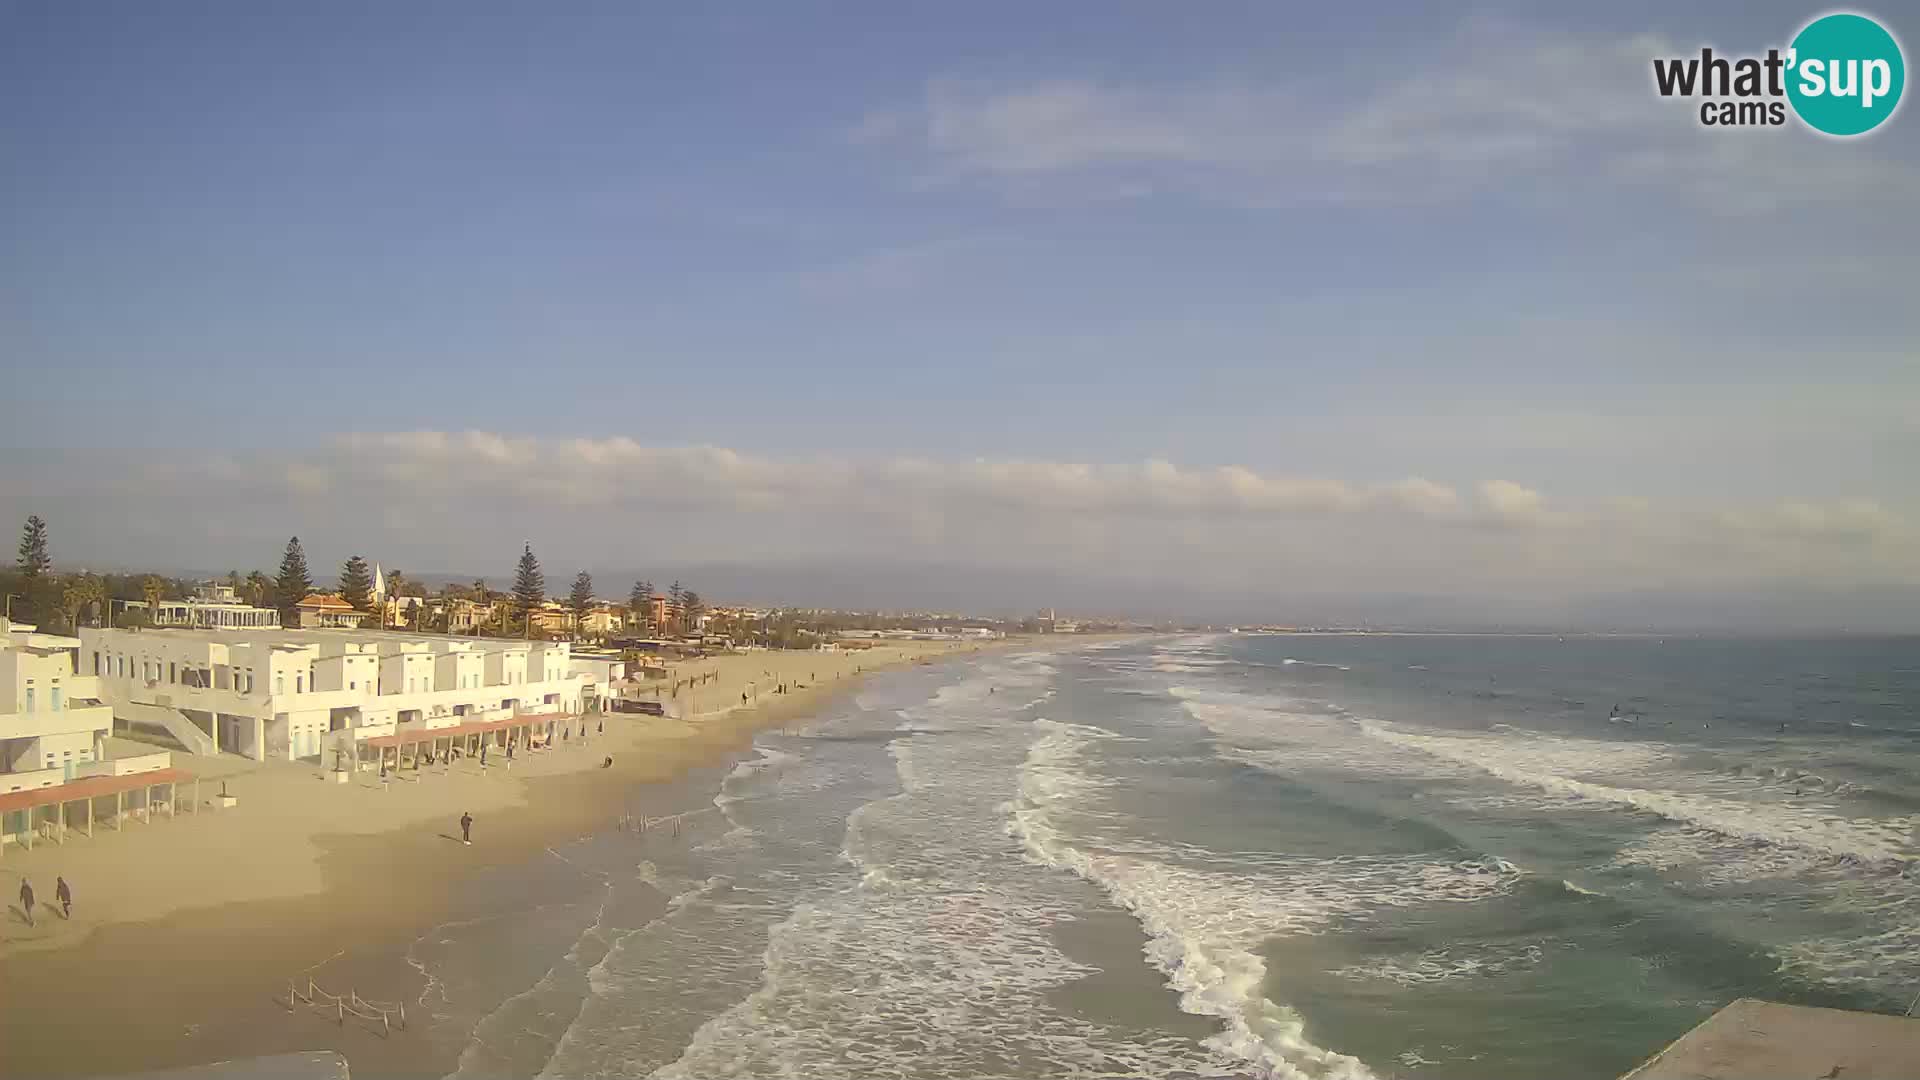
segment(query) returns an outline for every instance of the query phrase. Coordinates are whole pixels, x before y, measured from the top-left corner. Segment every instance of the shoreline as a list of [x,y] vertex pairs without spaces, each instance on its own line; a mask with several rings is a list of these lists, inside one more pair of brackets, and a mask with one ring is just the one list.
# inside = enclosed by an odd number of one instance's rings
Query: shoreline
[[[817,713],[880,671],[1038,644],[1019,639],[974,646],[892,648],[867,654],[735,654],[711,687],[728,701],[766,666],[830,676],[792,693],[700,713],[688,720],[608,713],[609,733],[519,762],[520,776],[482,775],[469,763],[386,790],[360,776],[350,785],[318,785],[315,767],[277,763],[235,774],[235,787],[250,784],[239,808],[155,823],[94,855],[130,859],[143,847],[167,848],[121,877],[130,913],[159,907],[139,902],[143,871],[207,874],[210,902],[181,904],[148,917],[111,918],[26,941],[24,921],[10,909],[0,956],[9,973],[0,985],[0,1071],[9,1076],[95,1076],[303,1050],[337,1050],[374,1075],[444,1075],[454,1064],[424,1031],[382,1033],[288,1011],[287,983],[312,973],[324,989],[387,1001],[417,1002],[428,980],[406,958],[409,947],[438,925],[487,914],[464,887],[486,871],[532,864],[544,850],[615,827],[622,813],[651,816],[694,808],[687,782],[744,754],[759,733]],[[326,799],[374,816],[374,827],[327,829],[322,821],[303,837],[275,837],[269,820],[246,828],[249,803],[283,795],[315,814]],[[47,894],[58,849],[47,845],[0,863],[0,882],[13,889],[24,868]],[[52,1038],[83,1012],[113,1017],[111,1038],[77,1041]],[[78,925],[100,885],[89,875],[74,877]],[[453,842],[458,814],[471,807],[476,820],[472,847]],[[58,914],[42,909],[41,926],[61,930]],[[717,667],[710,661],[686,665],[689,673]]]

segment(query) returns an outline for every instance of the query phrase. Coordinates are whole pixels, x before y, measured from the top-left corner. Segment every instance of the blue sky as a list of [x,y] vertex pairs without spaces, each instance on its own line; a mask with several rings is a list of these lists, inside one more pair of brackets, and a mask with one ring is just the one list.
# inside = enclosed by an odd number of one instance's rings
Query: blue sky
[[[651,452],[711,446],[809,478],[787,482],[781,511],[715,498],[701,529],[771,514],[822,553],[860,546],[831,525],[845,499],[792,497],[822,468],[893,477],[906,458],[961,473],[977,460],[1138,471],[1159,460],[1204,480],[1222,467],[1373,492],[1417,476],[1489,513],[1488,483],[1518,484],[1589,536],[1615,499],[1686,515],[1868,532],[1869,551],[1775,545],[1741,565],[1748,582],[1920,584],[1913,529],[1920,444],[1920,314],[1909,298],[1920,267],[1920,130],[1909,107],[1871,138],[1837,143],[1796,128],[1714,133],[1650,89],[1651,55],[1781,45],[1815,10],[1791,5],[1356,5],[968,4],[743,5],[724,9],[424,4],[0,5],[0,354],[16,372],[6,442],[23,452],[0,512],[64,500],[75,558],[132,562],[150,553],[260,562],[258,537],[333,528],[332,498],[381,509],[326,546],[396,548],[462,571],[492,554],[397,522],[419,491],[367,485],[364,470],[425,484],[420,446],[346,437],[433,431],[532,440],[515,469],[577,468],[564,441],[626,439]],[[1438,572],[1472,590],[1738,584],[1650,541],[1632,571],[1561,553],[1539,578],[1513,579],[1514,555],[1477,537],[1447,563],[1382,549],[1406,587]],[[1234,495],[1204,545],[1171,534],[1101,558],[1140,576],[1190,554],[1252,576],[1292,508],[1251,515]],[[185,478],[195,513],[142,536],[95,528],[101,500],[173,514],[161,480],[77,499],[115,456]],[[950,526],[967,505],[948,501],[861,534],[896,551],[998,567],[1011,557]],[[1375,577],[1340,530],[1406,530],[1319,515],[1301,557],[1354,590]],[[1058,487],[998,498],[995,523],[1018,534],[1098,529],[1111,506],[1063,526]],[[589,512],[614,533],[658,516],[627,464]],[[628,567],[643,557],[554,528],[541,536],[563,562]],[[660,558],[773,559],[768,551],[665,538]],[[209,502],[203,478],[234,467],[262,486],[243,500]],[[1089,555],[1068,545],[1019,565],[1068,569]],[[1446,550],[1474,527],[1422,519]],[[1152,509],[1213,521],[1177,498]],[[1534,531],[1507,543],[1566,548]],[[467,501],[446,514],[499,514]]]

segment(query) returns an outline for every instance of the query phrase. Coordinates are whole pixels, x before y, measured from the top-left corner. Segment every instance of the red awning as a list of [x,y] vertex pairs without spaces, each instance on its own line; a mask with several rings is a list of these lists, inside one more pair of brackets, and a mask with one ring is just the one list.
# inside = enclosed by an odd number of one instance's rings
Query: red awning
[[519,716],[511,719],[492,721],[478,721],[440,728],[419,728],[364,740],[365,744],[379,749],[426,742],[441,738],[484,734],[521,726],[570,721],[578,718],[580,714],[541,714]]
[[14,792],[0,793],[0,812],[10,812],[66,802],[85,800],[97,797],[195,779],[194,775],[179,769],[170,768],[148,772],[116,776],[89,777],[58,785]]

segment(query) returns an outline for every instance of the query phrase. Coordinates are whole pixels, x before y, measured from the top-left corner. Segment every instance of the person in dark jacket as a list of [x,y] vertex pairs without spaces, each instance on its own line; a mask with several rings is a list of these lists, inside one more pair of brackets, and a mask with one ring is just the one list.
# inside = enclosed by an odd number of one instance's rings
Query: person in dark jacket
[[469,812],[463,812],[460,822],[463,842],[469,846],[471,843],[470,832],[474,820]]
[[56,877],[56,900],[61,904],[64,919],[70,920],[71,916],[72,893],[70,887],[63,877]]

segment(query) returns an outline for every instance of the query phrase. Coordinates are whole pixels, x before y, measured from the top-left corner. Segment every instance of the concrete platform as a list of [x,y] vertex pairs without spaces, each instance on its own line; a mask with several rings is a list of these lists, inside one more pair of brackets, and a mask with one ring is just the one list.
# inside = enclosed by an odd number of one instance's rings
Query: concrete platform
[[1897,1016],[1778,1004],[1743,998],[1728,1005],[1622,1080],[1913,1080],[1920,1077],[1920,1019]]

